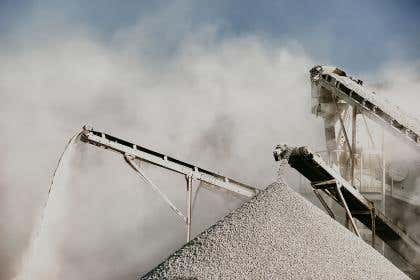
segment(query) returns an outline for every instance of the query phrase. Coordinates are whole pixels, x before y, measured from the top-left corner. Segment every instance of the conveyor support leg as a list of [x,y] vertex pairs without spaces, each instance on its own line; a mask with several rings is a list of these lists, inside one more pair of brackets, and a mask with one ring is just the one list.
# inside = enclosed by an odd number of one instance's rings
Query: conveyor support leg
[[372,235],[371,240],[372,247],[376,248],[375,247],[375,243],[376,227],[376,218],[375,209],[373,206],[370,211],[371,213],[371,231]]
[[331,218],[335,219],[335,217],[333,212],[324,199],[318,191],[318,190],[314,188],[313,190],[315,194],[320,201],[324,208],[325,208],[327,212],[331,217]]
[[362,237],[361,236],[358,230],[354,220],[350,211],[343,195],[341,191],[341,186],[340,182],[337,182],[336,185],[337,192],[343,204],[343,206],[345,209],[347,216],[349,219],[355,232],[358,237]]
[[190,176],[186,175],[187,189],[187,218],[186,222],[187,226],[187,241],[188,243],[191,239],[191,235],[192,215],[192,176]]

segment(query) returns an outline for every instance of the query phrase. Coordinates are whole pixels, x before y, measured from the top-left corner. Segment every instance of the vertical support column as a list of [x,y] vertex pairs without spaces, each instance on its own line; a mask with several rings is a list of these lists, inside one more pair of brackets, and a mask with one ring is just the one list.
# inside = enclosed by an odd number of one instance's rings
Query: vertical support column
[[[386,214],[386,171],[385,152],[385,128],[382,128],[382,213],[385,214]],[[382,254],[385,255],[385,242],[382,242]]]
[[385,215],[386,211],[385,206],[386,190],[386,173],[385,151],[385,146],[384,137],[385,139],[384,132],[384,128],[382,128],[382,211]]
[[[350,157],[350,159],[354,158],[353,157],[353,152],[345,126],[338,104],[336,95],[333,95],[333,98],[332,98],[335,105],[336,111],[336,115],[337,113],[340,123],[341,129],[345,139],[345,142],[349,151]],[[344,178],[348,179],[349,175],[348,176],[349,172],[348,165],[345,169],[346,177]],[[349,161],[351,165],[353,164],[352,160]],[[352,168],[352,166],[351,167],[350,165],[350,171]]]
[[187,241],[188,243],[191,239],[191,234],[192,214],[192,176],[190,175],[186,175],[187,189],[187,217],[186,221],[187,229]]
[[356,149],[356,133],[357,127],[356,129],[357,122],[356,124],[357,118],[357,107],[354,105],[352,109],[352,148],[350,153],[351,159],[351,173],[350,175],[351,183],[354,187],[354,176],[356,157],[355,159]]
[[391,178],[391,183],[390,196],[393,197],[393,195],[394,181],[392,177]]
[[331,151],[329,150],[327,150],[328,164],[329,166],[333,166],[333,164],[331,162]]
[[360,176],[359,181],[360,179],[359,191],[362,191],[363,185],[363,154],[361,149],[360,151],[360,157],[359,155],[360,161]]
[[372,247],[375,248],[375,244],[376,228],[376,218],[375,207],[373,203],[372,202],[371,211],[370,209],[371,219],[371,230],[372,234],[371,241]]

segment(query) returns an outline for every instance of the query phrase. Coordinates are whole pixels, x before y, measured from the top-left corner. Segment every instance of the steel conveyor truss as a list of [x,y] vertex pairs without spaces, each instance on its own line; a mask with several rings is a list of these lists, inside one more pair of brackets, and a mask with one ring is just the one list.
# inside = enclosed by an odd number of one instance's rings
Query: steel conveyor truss
[[[331,94],[333,99],[343,100],[348,104],[356,107],[359,112],[364,114],[381,125],[391,128],[391,131],[395,134],[406,139],[418,146],[420,145],[420,121],[410,115],[380,96],[366,88],[361,80],[357,80],[350,77],[342,70],[335,67],[325,66],[316,66],[310,70],[312,87],[318,89],[324,89]],[[325,98],[316,93],[315,97]],[[322,100],[317,100],[322,103]]]
[[[187,241],[191,240],[192,208],[192,196],[193,180],[195,180],[206,183],[219,190],[226,191],[243,197],[250,198],[258,193],[258,189],[239,182],[230,178],[202,168],[192,164],[174,158],[156,151],[134,144],[130,142],[96,130],[89,126],[84,126],[81,135],[81,140],[87,143],[121,154],[130,167],[146,182],[152,187],[152,188],[185,223],[187,228]],[[147,162],[158,167],[163,168],[184,176],[186,180],[187,202],[187,212],[185,216],[176,206],[143,171],[135,160]]]
[[332,168],[317,154],[312,152],[305,147],[290,147],[286,145],[278,145],[274,151],[274,157],[276,161],[287,160],[288,164],[299,172],[310,181],[312,187],[316,195],[326,209],[330,216],[334,218],[334,213],[323,198],[321,194],[327,195],[342,206],[346,211],[347,216],[351,223],[355,233],[360,236],[359,232],[355,223],[354,219],[358,220],[372,231],[372,241],[374,242],[376,235],[402,256],[407,262],[416,267],[420,267],[420,245],[412,239],[401,229],[375,207],[373,203],[365,198],[362,194],[339,174],[339,172]]

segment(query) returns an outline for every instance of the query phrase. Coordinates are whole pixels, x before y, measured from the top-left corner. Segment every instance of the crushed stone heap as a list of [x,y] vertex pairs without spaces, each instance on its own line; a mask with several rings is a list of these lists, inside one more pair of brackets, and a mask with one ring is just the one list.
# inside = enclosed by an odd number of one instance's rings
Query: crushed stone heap
[[220,221],[189,242],[149,273],[138,279],[382,279],[410,279],[370,246],[284,184],[274,183]]

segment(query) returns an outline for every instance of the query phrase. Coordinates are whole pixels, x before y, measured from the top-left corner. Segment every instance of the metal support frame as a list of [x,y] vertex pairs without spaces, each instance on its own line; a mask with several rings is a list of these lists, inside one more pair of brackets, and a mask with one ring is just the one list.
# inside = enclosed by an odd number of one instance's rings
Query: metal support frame
[[[363,153],[356,159],[356,115],[360,113],[368,134],[368,142],[372,148],[376,147],[365,117],[378,123],[383,127],[391,128],[391,132],[400,137],[407,139],[420,148],[420,122],[366,88],[360,80],[356,80],[346,75],[344,71],[334,67],[317,66],[310,70],[312,86],[323,90],[323,95],[331,94],[342,129],[344,124],[342,116],[339,112],[338,100],[342,100],[348,104],[348,108],[353,106],[352,135],[352,146],[349,150],[351,154],[351,166],[345,166],[352,168],[347,172],[348,179],[355,188],[355,165],[360,164],[360,192],[364,185],[369,186],[369,182],[363,177]],[[332,199],[340,197],[343,202],[343,206],[347,206],[343,198],[344,194],[354,217],[358,219],[366,226],[371,228],[372,234],[372,246],[375,247],[375,237],[377,232],[380,238],[410,262],[420,266],[420,247],[398,226],[385,216],[386,208],[386,159],[382,133],[382,155],[377,161],[381,171],[382,195],[382,203],[377,206],[373,202],[365,203],[354,203],[353,198],[359,199],[347,187],[346,181],[343,182],[342,193],[337,185],[337,193],[333,193]],[[390,193],[392,197],[394,180],[390,179]],[[353,210],[367,208],[366,213],[359,213]],[[317,96],[319,102],[325,102],[322,97],[320,92]],[[330,117],[330,112],[326,109],[323,118]],[[327,195],[332,191],[328,189],[322,189]],[[347,146],[349,146],[348,136],[344,135]],[[310,171],[302,170],[309,175],[313,176]],[[396,242],[395,234],[401,242]],[[361,205],[365,207],[352,207]],[[352,217],[348,214],[350,222]]]
[[356,135],[357,126],[356,128],[357,122],[357,113],[358,111],[356,106],[353,106],[352,111],[352,144],[351,163],[351,173],[350,175],[351,183],[354,187],[354,177],[355,167],[355,163],[356,157],[355,159],[356,147],[356,142],[357,140]]
[[187,217],[183,214],[181,210],[177,208],[173,202],[161,191],[157,185],[155,185],[151,179],[147,177],[145,173],[135,164],[134,159],[131,155],[126,154],[125,153],[124,158],[126,161],[132,168],[145,182],[149,184],[152,188],[169,206],[183,221],[187,223]]
[[[129,165],[145,182],[149,184],[152,188],[168,205],[173,212],[185,222],[187,230],[186,237],[187,241],[191,241],[192,217],[193,208],[201,185],[199,185],[193,199],[193,179],[216,187],[221,190],[230,192],[235,195],[239,195],[248,198],[255,196],[260,190],[232,179],[194,165],[171,157],[153,150],[137,145],[102,132],[96,131],[90,126],[85,125],[82,132],[80,133],[82,141],[121,154]],[[175,173],[184,175],[187,183],[186,190],[186,215],[174,204],[144,172],[140,167],[135,160],[144,161],[149,163],[155,166],[169,170]]]
[[313,188],[313,191],[314,193],[320,201],[323,206],[327,212],[331,217],[331,218],[335,219],[335,216],[333,212],[324,199],[316,188]]
[[330,180],[317,182],[315,182],[311,184],[313,188],[320,189],[318,188],[323,188],[325,186],[330,186],[331,184],[335,184],[336,182],[336,180],[334,179]]
[[191,175],[185,175],[186,182],[187,202],[187,216],[184,215],[181,210],[177,208],[173,202],[167,197],[151,179],[147,177],[143,170],[137,166],[134,160],[133,156],[126,154],[125,153],[124,158],[129,165],[145,182],[149,184],[152,188],[169,206],[186,224],[186,237],[188,243],[191,239],[192,217],[192,199],[193,179]]
[[[328,184],[335,183],[337,193],[338,193],[340,200],[341,201],[335,201],[339,203],[344,207],[346,214],[346,225],[347,229],[349,227],[349,223],[351,224],[354,231],[358,237],[361,237],[360,233],[353,218],[352,214],[350,211],[343,195],[340,188],[342,186],[340,182],[336,180],[328,180],[328,181],[315,184],[311,184],[314,193],[328,213],[331,217],[331,218],[335,219],[335,216],[333,212],[319,192],[318,187],[319,184],[323,184],[327,183]],[[331,197],[333,197],[329,192],[327,193],[327,189],[322,189]],[[373,235],[375,234],[373,230]]]
[[366,119],[365,114],[361,114],[362,116],[362,117],[365,127],[366,130],[369,138],[368,139],[370,140],[371,148],[374,148],[375,146],[375,142],[374,142],[372,134],[370,130]]
[[334,201],[339,204],[340,204],[339,200],[337,200],[337,198],[329,191],[331,190],[326,189],[322,189],[323,192]]
[[156,151],[131,143],[130,142],[99,131],[95,131],[92,127],[85,125],[81,134],[81,140],[87,143],[119,153],[123,155],[128,154],[137,159],[147,162],[151,164],[171,171],[177,173],[192,176],[193,178],[217,187],[224,190],[249,198],[253,197],[258,193],[259,189],[239,182],[235,180],[208,170],[202,168],[190,163],[182,161]]
[[198,183],[198,186],[194,194],[194,196],[192,202],[192,211],[194,211],[194,210],[198,196],[199,192],[200,191],[202,182],[201,181],[199,185]]
[[361,237],[360,233],[356,225],[352,215],[350,211],[343,195],[341,191],[341,183],[339,182],[337,182],[336,187],[336,189],[344,208],[345,208],[346,213],[355,232],[358,237]]
[[359,159],[360,172],[359,177],[359,191],[361,191],[363,187],[363,154],[364,153],[360,152]]
[[[349,115],[348,112],[349,108],[345,108],[345,109],[342,115],[343,123],[346,123],[348,120]],[[340,139],[343,133],[343,128],[340,124],[340,129],[337,135],[337,139]],[[344,115],[344,119],[343,117]]]
[[[337,116],[338,114],[339,121],[343,135],[344,135],[346,144],[349,151],[350,159],[350,178],[352,182],[352,186],[353,184],[353,175],[352,171],[354,168],[354,162],[353,160],[354,156],[354,152],[351,144],[349,139],[347,131],[345,127],[344,121],[340,113],[340,112],[337,101],[337,96],[334,94],[332,94],[332,98],[335,105]],[[347,176],[348,173],[349,172],[345,172]],[[349,169],[344,169],[347,170]]]
[[382,211],[385,215],[386,213],[386,171],[385,150],[385,144],[384,135],[385,133],[383,128],[382,131],[382,173]]
[[347,215],[354,229],[355,235],[361,236],[353,219],[357,219],[365,226],[371,229],[373,236],[373,242],[376,242],[378,237],[385,243],[393,249],[405,260],[411,265],[416,267],[420,267],[420,245],[414,240],[401,228],[379,210],[375,207],[372,211],[372,202],[367,199],[362,194],[340,175],[338,171],[327,164],[319,154],[315,153],[306,147],[296,147],[284,145],[278,145],[273,152],[275,160],[284,162],[285,160],[295,169],[309,180],[311,184],[334,179],[338,182],[325,188],[319,188],[320,192],[323,192],[345,209]]
[[[336,200],[335,201],[343,206],[345,210],[346,214],[346,227],[349,228],[349,224],[351,224],[354,231],[357,236],[361,238],[360,232],[359,231],[353,218],[353,216],[349,209],[344,197],[341,191],[341,186],[342,186],[340,182],[336,180],[327,180],[329,181],[319,183],[311,184],[314,193],[321,203],[327,212],[331,217],[331,218],[335,219],[335,216],[332,210],[324,199],[319,192],[319,184],[323,185],[328,184],[335,183],[336,188],[340,201]],[[329,191],[327,193],[327,189],[322,189],[329,197],[334,198]],[[374,239],[375,231],[374,226],[373,224],[372,235]],[[362,214],[370,214],[368,212]],[[372,216],[372,209],[370,213]],[[356,214],[361,214],[360,212]],[[372,223],[374,224],[374,219]]]
[[342,131],[344,135],[348,149],[349,149],[350,154],[352,154],[352,149],[347,132],[344,122],[340,113],[339,107],[338,106],[337,99],[336,95],[333,95],[332,98],[335,105],[336,111],[339,118],[340,123]]
[[371,240],[372,238],[371,243],[372,247],[376,248],[375,247],[375,243],[376,229],[376,213],[374,204],[372,202],[372,206],[370,210],[371,218],[371,235],[372,233]]
[[386,127],[390,127],[392,132],[404,139],[408,140],[413,144],[420,147],[420,123],[419,121],[392,104],[381,98],[378,95],[364,87],[353,79],[345,75],[339,75],[331,71],[331,69],[321,67],[315,72],[311,73],[311,79],[312,83],[319,87],[323,87],[328,91],[336,95],[341,99],[345,100],[348,104],[356,106],[371,119]]
[[192,217],[192,186],[193,188],[192,180],[192,176],[190,176],[186,175],[185,178],[186,178],[187,186],[187,218],[186,222],[187,226],[187,241],[188,243],[191,239],[191,235]]

